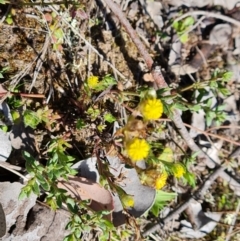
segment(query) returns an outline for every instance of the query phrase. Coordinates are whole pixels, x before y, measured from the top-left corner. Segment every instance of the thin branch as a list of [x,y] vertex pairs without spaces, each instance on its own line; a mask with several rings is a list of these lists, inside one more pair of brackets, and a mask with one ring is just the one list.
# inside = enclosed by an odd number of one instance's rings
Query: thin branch
[[205,132],[209,132],[216,129],[240,129],[240,126],[234,126],[228,125],[224,125],[222,126],[218,126],[212,127],[206,130]]
[[[211,136],[217,138],[221,140],[223,140],[236,145],[239,146],[240,146],[240,142],[235,141],[231,140],[224,136],[220,136],[216,134],[208,133],[210,130],[211,129],[204,131],[202,130],[197,128],[197,127],[190,125],[186,123],[183,123],[183,125],[190,128],[195,130],[199,132],[207,137]],[[161,118],[160,121],[164,121],[171,122],[172,120],[168,118]],[[222,126],[222,128],[227,128],[227,126]],[[235,128],[239,128],[240,130],[240,127],[234,127]],[[231,127],[233,128],[233,126]],[[219,128],[221,128],[220,126]],[[214,130],[214,127],[213,128]]]
[[240,27],[240,22],[234,19],[227,16],[225,16],[221,14],[209,12],[203,11],[192,11],[188,12],[175,19],[174,22],[180,21],[181,20],[189,16],[198,15],[203,15],[208,17],[212,17],[215,18],[220,19],[227,22],[235,25],[239,27]]
[[1,167],[17,175],[22,178],[23,178],[23,180],[27,181],[30,180],[17,171],[15,170],[22,170],[22,168],[17,166],[12,165],[6,162],[2,162],[1,160],[0,164],[0,168]]
[[226,137],[215,134],[209,133],[206,131],[204,131],[196,127],[190,125],[186,123],[183,124],[188,127],[196,130],[206,136],[211,136],[216,138],[221,139],[230,143],[234,144],[238,146],[240,146],[240,142],[234,141],[227,138]]

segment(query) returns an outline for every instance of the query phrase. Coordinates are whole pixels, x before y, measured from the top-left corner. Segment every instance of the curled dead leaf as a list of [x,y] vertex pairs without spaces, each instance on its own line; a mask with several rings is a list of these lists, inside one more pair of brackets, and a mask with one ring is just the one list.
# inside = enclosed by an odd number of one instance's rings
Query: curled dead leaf
[[[87,200],[87,199],[91,200],[90,206],[93,210],[98,211],[105,211],[103,210],[112,211],[113,209],[113,201],[111,193],[107,190],[102,187],[97,183],[85,178],[81,177],[77,177],[73,176],[74,177],[69,177],[69,181],[61,180],[58,183],[58,187],[66,190],[67,192],[70,196],[79,200]],[[107,219],[112,220],[112,215],[110,214],[106,216]]]

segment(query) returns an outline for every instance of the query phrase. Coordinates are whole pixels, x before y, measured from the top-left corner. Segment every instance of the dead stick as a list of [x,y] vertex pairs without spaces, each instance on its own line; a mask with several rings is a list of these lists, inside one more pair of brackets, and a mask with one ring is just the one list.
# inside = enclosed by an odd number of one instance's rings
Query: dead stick
[[0,93],[0,97],[3,97],[4,96],[8,93],[12,94],[12,95],[24,97],[29,98],[45,98],[45,95],[41,94],[31,94],[25,93],[11,92],[3,92],[5,93]]

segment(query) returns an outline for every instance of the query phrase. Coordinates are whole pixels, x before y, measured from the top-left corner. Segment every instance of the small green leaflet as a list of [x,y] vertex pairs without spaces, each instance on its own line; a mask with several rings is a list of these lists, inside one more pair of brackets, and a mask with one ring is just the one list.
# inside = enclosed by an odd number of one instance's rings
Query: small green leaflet
[[170,193],[159,190],[158,191],[157,189],[156,194],[153,206],[152,207],[150,210],[154,216],[158,217],[159,215],[159,213],[164,206],[165,206],[167,201],[170,201],[176,197],[178,195],[175,193]]

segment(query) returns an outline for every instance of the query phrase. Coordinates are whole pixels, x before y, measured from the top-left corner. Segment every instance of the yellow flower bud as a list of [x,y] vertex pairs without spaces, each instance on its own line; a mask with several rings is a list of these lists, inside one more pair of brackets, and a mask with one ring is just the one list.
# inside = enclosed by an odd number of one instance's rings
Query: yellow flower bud
[[167,178],[168,178],[168,174],[165,172],[163,172],[156,180],[155,184],[155,188],[158,190],[162,189],[166,184]]
[[176,163],[173,168],[173,175],[177,178],[181,178],[186,171],[183,165],[179,163]]
[[87,83],[90,89],[95,89],[97,87],[99,79],[97,76],[91,76],[87,79]]
[[167,177],[168,179],[168,174],[164,171],[160,171],[156,169],[148,169],[150,170],[141,171],[139,174],[140,180],[143,185],[149,186],[158,190],[162,188],[166,185]]

